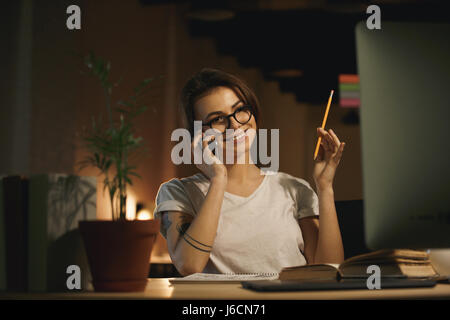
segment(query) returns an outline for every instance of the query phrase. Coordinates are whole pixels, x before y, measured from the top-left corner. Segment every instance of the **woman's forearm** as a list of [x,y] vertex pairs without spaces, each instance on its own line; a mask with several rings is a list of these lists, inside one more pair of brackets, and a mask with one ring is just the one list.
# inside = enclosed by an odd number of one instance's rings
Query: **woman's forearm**
[[181,234],[175,248],[175,255],[181,272],[185,274],[189,274],[202,271],[206,265],[216,236],[219,218],[226,186],[226,177],[225,180],[221,179],[212,180],[208,191],[202,206],[194,220],[188,225],[182,226],[182,232],[185,234]]
[[332,187],[321,190],[317,190],[319,201],[319,224],[320,222],[318,241],[314,259],[314,263],[341,263],[344,259],[344,252],[340,230],[335,207],[334,194]]

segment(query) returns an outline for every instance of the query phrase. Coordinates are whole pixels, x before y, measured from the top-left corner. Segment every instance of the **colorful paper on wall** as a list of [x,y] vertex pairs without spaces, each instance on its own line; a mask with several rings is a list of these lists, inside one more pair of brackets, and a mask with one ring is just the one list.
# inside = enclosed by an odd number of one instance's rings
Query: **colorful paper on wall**
[[354,74],[339,74],[339,96],[340,98],[339,103],[341,107],[348,108],[359,108],[360,104],[360,93],[359,80],[359,76]]

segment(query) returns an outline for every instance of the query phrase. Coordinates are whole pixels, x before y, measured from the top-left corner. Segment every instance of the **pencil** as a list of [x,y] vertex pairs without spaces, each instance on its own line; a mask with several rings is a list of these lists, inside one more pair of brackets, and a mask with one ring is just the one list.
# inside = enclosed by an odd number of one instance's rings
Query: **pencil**
[[[332,89],[329,97],[327,106],[325,114],[323,120],[321,128],[324,130],[327,119],[329,111],[331,104],[332,98],[334,91]],[[319,137],[317,143],[314,154],[314,160],[316,160],[316,159],[319,149],[321,142],[321,137]]]

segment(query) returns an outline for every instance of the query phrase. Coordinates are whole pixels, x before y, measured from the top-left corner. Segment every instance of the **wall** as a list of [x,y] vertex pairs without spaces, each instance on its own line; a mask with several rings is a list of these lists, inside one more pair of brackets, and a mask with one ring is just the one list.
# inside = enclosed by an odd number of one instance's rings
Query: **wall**
[[0,50],[0,65],[3,75],[0,80],[0,173],[29,173],[30,124],[31,108],[31,65],[32,59],[31,50],[32,40],[33,6],[30,0],[25,1],[9,2],[5,3],[0,13],[2,24],[0,31],[2,42],[2,50]]

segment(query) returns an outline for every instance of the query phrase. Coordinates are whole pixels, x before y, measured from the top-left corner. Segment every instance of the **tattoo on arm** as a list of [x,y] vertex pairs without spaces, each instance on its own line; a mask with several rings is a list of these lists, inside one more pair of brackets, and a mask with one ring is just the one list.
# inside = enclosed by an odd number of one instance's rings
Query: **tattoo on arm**
[[162,223],[165,230],[168,230],[172,224],[172,222],[169,218],[169,214],[168,213],[164,213],[162,216]]
[[[187,243],[196,249],[203,252],[211,252],[212,246],[206,245],[190,236],[187,232],[188,227],[189,229],[190,223],[186,222],[182,223],[178,223],[176,227],[179,233]],[[208,248],[208,249],[201,248],[195,244]],[[195,242],[196,244],[192,243]]]

